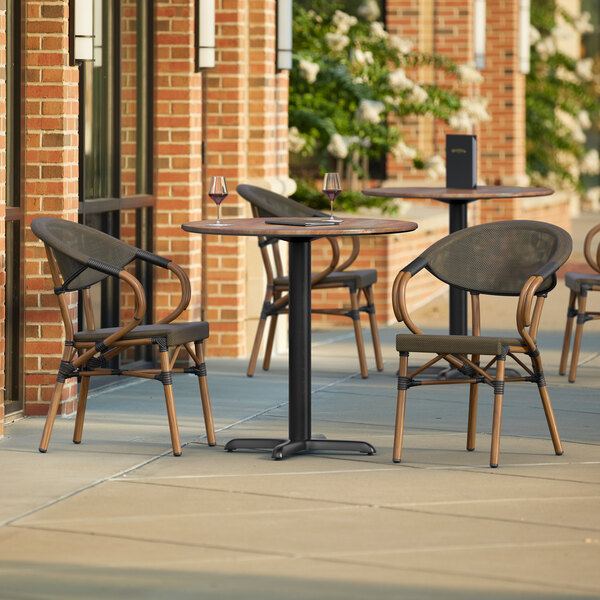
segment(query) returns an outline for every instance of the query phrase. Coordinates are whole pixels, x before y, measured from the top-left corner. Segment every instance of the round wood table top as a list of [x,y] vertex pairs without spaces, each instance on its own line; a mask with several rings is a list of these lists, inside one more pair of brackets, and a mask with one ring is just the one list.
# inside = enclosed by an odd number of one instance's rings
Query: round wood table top
[[[391,219],[349,218],[344,218],[339,224],[333,225],[299,226],[266,223],[266,221],[277,220],[277,218],[238,218],[234,219],[220,219],[229,225],[224,227],[215,226],[215,220],[194,221],[182,224],[182,229],[192,233],[245,236],[266,236],[282,238],[344,236],[386,234],[406,232],[415,230],[419,226],[415,222]],[[307,218],[311,223],[320,222],[321,218]],[[281,217],[281,221],[290,220]]]
[[445,201],[452,200],[472,201],[484,199],[529,197],[551,195],[555,191],[549,188],[505,186],[477,186],[476,188],[470,189],[445,188],[441,187],[392,187],[374,188],[363,190],[363,195],[396,198],[426,198]]

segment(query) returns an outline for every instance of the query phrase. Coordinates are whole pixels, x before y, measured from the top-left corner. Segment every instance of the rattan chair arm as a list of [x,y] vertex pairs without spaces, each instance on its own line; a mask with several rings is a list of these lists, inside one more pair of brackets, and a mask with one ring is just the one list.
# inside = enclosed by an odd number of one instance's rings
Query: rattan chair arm
[[412,274],[407,271],[400,271],[396,277],[393,285],[392,294],[392,301],[394,313],[399,322],[404,322],[411,332],[417,334],[421,334],[423,333],[414,323],[409,315],[406,303],[406,288],[410,279],[412,278]]
[[178,306],[168,315],[157,321],[157,323],[162,324],[170,323],[183,313],[188,306],[191,299],[191,286],[189,278],[187,274],[182,267],[170,260],[166,268],[174,274],[175,274],[180,283],[181,289],[181,297]]
[[358,237],[355,236],[351,238],[352,244],[352,250],[348,258],[340,265],[336,267],[335,271],[339,272],[343,271],[353,264],[359,254],[360,250],[360,241]]
[[[135,296],[135,311],[133,317],[115,332],[103,340],[104,346],[109,347],[128,333],[141,323],[146,310],[146,299],[143,287],[139,281],[132,275],[125,270],[121,270],[118,274],[118,278],[129,286],[132,290]],[[92,347],[80,355],[73,361],[73,365],[77,367],[85,363],[99,351],[94,347]]]
[[517,329],[520,336],[524,340],[531,351],[535,351],[536,344],[529,332],[527,330],[531,324],[532,320],[532,306],[534,297],[537,290],[544,280],[540,275],[532,275],[523,286],[518,302],[516,319],[517,323]]
[[600,244],[598,247],[595,259],[592,255],[591,247],[592,245],[592,241],[595,236],[600,230],[600,224],[594,227],[587,233],[584,244],[584,255],[587,262],[596,272],[600,273]]
[[311,287],[313,287],[324,279],[328,275],[335,270],[340,257],[340,252],[338,243],[336,239],[328,237],[326,238],[329,243],[331,247],[332,253],[331,259],[329,264],[326,268],[321,271],[311,279]]

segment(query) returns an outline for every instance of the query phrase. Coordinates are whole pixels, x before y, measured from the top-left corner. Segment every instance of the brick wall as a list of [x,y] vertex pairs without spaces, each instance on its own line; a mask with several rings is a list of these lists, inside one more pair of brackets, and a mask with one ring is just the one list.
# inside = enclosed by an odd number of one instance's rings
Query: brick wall
[[[187,270],[192,284],[192,300],[185,317],[191,320],[200,318],[201,241],[199,237],[186,234],[180,228],[182,222],[201,219],[202,170],[201,153],[201,75],[194,73],[194,4],[192,0],[158,0],[156,4],[155,29],[155,62],[154,181],[154,194],[156,198],[155,223],[155,252],[172,259]],[[179,284],[162,269],[156,269],[156,289],[155,302],[157,319],[165,316],[177,304]]]
[[4,407],[5,369],[5,335],[4,331],[5,315],[6,254],[6,230],[5,225],[6,203],[6,83],[6,0],[1,0],[0,5],[0,438],[4,431],[4,421],[5,411]]
[[[57,216],[76,221],[78,204],[78,70],[68,64],[68,0],[48,2],[28,0],[26,4],[26,54],[25,119],[26,133],[24,206],[26,215],[25,226],[26,289],[25,294],[25,332],[26,414],[44,414],[53,389],[63,344],[64,334],[42,243],[30,232],[29,224],[34,217],[41,215]],[[65,387],[60,412],[67,413],[74,411],[76,382],[71,380]]]

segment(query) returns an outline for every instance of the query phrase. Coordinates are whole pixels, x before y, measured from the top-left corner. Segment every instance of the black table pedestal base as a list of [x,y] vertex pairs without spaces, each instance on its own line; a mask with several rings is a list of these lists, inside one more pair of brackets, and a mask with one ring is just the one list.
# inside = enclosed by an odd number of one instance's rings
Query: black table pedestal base
[[299,440],[298,441],[277,439],[261,438],[245,438],[230,440],[225,446],[225,450],[232,451],[239,449],[273,449],[272,454],[272,459],[279,460],[298,453],[308,451],[353,451],[371,455],[376,453],[375,448],[367,442],[359,441],[317,439]]

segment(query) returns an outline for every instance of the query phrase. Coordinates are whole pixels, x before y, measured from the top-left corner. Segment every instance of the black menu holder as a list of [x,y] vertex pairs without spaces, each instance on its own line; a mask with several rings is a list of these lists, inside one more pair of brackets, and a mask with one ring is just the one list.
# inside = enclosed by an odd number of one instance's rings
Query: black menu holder
[[446,135],[446,188],[471,189],[476,188],[477,176],[477,140],[475,135],[453,135]]

